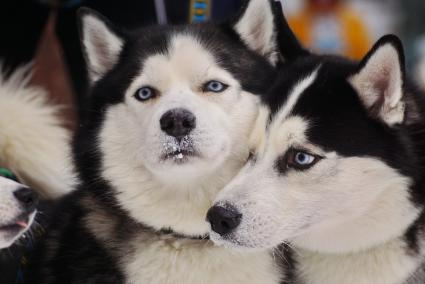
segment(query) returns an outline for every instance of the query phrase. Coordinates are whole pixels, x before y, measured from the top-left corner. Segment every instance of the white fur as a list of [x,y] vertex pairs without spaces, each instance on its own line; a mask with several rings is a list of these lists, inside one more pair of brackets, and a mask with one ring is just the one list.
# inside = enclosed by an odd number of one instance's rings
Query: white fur
[[[297,249],[296,259],[299,265],[298,273],[302,283],[311,284],[338,284],[342,283],[347,284],[396,284],[405,283],[406,279],[414,274],[419,264],[423,263],[423,254],[416,256],[411,255],[406,248],[404,240],[400,238],[386,242],[379,246],[366,251],[362,251],[351,254],[324,254],[302,249]],[[413,282],[417,284],[423,282]],[[329,242],[333,241],[330,238]]]
[[[219,195],[217,202],[227,202],[235,205],[243,216],[241,224],[233,234],[231,241],[246,247],[273,247],[284,241],[291,240],[295,245],[315,251],[330,253],[349,253],[370,248],[400,236],[417,216],[418,212],[414,205],[410,202],[408,188],[411,181],[384,163],[375,158],[361,157],[341,157],[334,153],[327,153],[316,146],[309,143],[304,134],[308,127],[308,123],[300,117],[290,117],[279,126],[272,123],[266,141],[265,152],[259,157],[254,165],[247,165],[241,172]],[[325,158],[311,169],[303,172],[290,170],[283,176],[276,171],[275,166],[276,160],[290,147],[306,149]],[[213,237],[220,243],[227,242],[213,233]]]
[[82,44],[83,44],[87,61],[90,81],[94,82],[111,70],[113,66],[117,63],[123,44],[123,40],[107,26],[107,24],[97,16],[93,14],[87,14],[82,17]]
[[[22,185],[6,178],[0,176],[0,227],[14,223],[18,217],[20,217],[24,212],[18,200],[14,197],[14,192],[23,187]],[[18,232],[14,233],[10,233],[0,229],[0,250],[6,248],[10,246],[21,236],[27,231],[33,221],[35,214],[35,212],[29,216],[28,226],[24,228]]]
[[280,283],[279,269],[268,251],[253,253],[241,253],[215,246],[210,242],[185,240],[187,241],[178,241],[166,238],[160,239],[155,239],[148,240],[144,239],[134,242],[138,244],[135,251],[128,257],[126,267],[126,274],[129,275],[128,283],[171,284],[177,283],[194,284],[204,283],[215,284],[233,284],[237,283],[256,284],[260,283],[265,284]]
[[68,131],[62,126],[58,114],[59,108],[47,103],[47,94],[42,88],[28,86],[27,68],[21,68],[14,72],[8,80],[0,76],[0,166],[11,169],[25,184],[37,189],[39,193],[45,197],[52,198],[60,196],[70,191],[73,184],[72,168],[69,158],[70,152]]
[[277,60],[276,32],[273,14],[271,4],[269,0],[250,0],[243,15],[235,25],[235,29],[239,34],[244,42],[252,49],[260,54],[268,57],[269,61],[273,64],[275,64]]
[[[388,124],[392,125],[403,122],[405,111],[405,104],[402,97],[403,93],[402,84],[403,86],[402,72],[399,55],[397,51],[393,45],[388,43],[378,48],[368,60],[366,64],[359,73],[353,76],[350,80],[352,84],[359,94],[362,101],[368,109],[373,106],[378,107],[378,117]],[[375,106],[376,103],[380,105]]]

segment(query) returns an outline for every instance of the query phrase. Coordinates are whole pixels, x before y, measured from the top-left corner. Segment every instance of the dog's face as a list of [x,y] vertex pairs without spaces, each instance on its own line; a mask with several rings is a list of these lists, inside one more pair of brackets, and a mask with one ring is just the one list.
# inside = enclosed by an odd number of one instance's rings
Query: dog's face
[[143,166],[157,178],[165,183],[177,184],[204,178],[216,172],[218,168],[230,160],[243,160],[247,155],[246,141],[256,115],[258,102],[254,96],[244,89],[241,82],[228,70],[218,64],[219,60],[203,44],[196,36],[177,32],[162,48],[164,52],[155,53],[146,57],[143,64],[124,92],[122,102],[108,109],[102,134],[102,145],[106,155],[119,155],[125,160],[135,160],[134,166]]
[[215,206],[209,212],[208,217],[212,225],[212,237],[214,241],[228,246],[248,249],[271,248],[287,241],[308,249],[329,252],[348,252],[366,248],[395,237],[408,227],[418,214],[418,210],[412,202],[409,189],[413,181],[413,168],[418,159],[409,147],[409,143],[400,126],[405,122],[406,103],[403,99],[403,56],[399,41],[392,37],[382,38],[360,65],[340,59],[310,55],[296,60],[282,71],[282,76],[264,99],[269,108],[256,132],[256,154],[235,179],[220,193]]
[[[249,152],[247,140],[257,114],[259,101],[257,94],[264,91],[273,78],[274,72],[273,64],[276,60],[276,47],[274,43],[274,22],[270,2],[263,0],[251,0],[236,23],[225,25],[206,24],[175,27],[150,27],[130,32],[120,32],[104,19],[92,11],[84,11],[81,18],[82,40],[93,86],[88,111],[88,117],[81,132],[87,144],[82,145],[81,151],[90,155],[95,152],[99,154],[99,164],[90,166],[91,170],[100,167],[99,175],[117,189],[114,194],[120,203],[135,219],[156,229],[171,228],[176,231],[194,234],[205,234],[209,226],[203,217],[210,204],[203,209],[207,200],[211,204],[219,186],[231,178],[247,159]],[[198,208],[184,209],[181,215],[161,206],[172,199],[176,203],[195,203]],[[189,220],[194,216],[200,220],[196,222]],[[150,210],[151,204],[158,204]]]
[[29,229],[34,219],[36,212],[35,207],[37,204],[37,196],[35,192],[12,179],[0,176],[0,249],[6,248],[10,246]]

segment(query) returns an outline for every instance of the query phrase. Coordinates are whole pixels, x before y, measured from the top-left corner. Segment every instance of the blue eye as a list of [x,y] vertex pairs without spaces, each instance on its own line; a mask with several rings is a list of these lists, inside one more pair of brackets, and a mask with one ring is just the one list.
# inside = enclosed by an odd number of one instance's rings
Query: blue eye
[[296,169],[303,170],[307,169],[313,166],[321,157],[309,153],[305,151],[301,150],[290,149],[286,155],[286,163],[287,167]]
[[302,152],[298,152],[295,154],[294,161],[299,165],[303,165],[301,166],[309,165],[315,161],[315,157],[309,154]]
[[146,101],[156,96],[156,90],[150,87],[143,87],[139,89],[138,89],[135,94],[134,96],[137,100],[142,101]]
[[218,81],[213,80],[204,84],[203,91],[206,92],[211,92],[218,93],[222,92],[228,88],[228,85],[227,85],[223,83]]

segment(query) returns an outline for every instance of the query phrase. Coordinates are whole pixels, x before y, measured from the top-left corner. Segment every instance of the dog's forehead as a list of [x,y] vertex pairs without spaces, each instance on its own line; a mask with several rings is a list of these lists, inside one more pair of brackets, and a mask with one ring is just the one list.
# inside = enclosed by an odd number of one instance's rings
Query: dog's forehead
[[[342,156],[365,156],[376,157],[389,163],[396,168],[398,158],[390,150],[400,146],[400,141],[396,132],[389,129],[377,120],[370,117],[367,110],[360,100],[359,95],[349,82],[347,78],[355,71],[356,63],[331,58],[331,60],[325,60],[311,61],[300,68],[292,68],[296,74],[287,74],[286,78],[281,78],[273,88],[267,103],[271,110],[269,132],[280,133],[287,133],[290,129],[292,132],[291,137],[304,137],[305,142],[318,147],[326,152],[335,152]],[[285,122],[292,120],[295,116],[308,127],[289,128]],[[281,135],[274,134],[275,138]]]
[[[150,69],[144,73],[157,74],[161,68],[167,68],[164,63],[168,62],[179,69],[179,74],[195,74],[191,77],[201,77],[213,66],[232,75],[246,91],[256,94],[263,93],[274,80],[275,70],[266,58],[255,52],[246,46],[236,34],[229,25],[217,25],[206,23],[202,24],[160,28],[161,27],[143,29],[132,35],[125,58],[134,58],[138,65],[137,75],[145,69]],[[160,63],[163,67],[156,65],[155,61]]]
[[[314,57],[295,63],[282,73],[277,82],[268,95],[267,103],[271,110],[270,118],[269,131],[273,136],[282,138],[282,135],[272,133],[285,133],[284,137],[303,137],[305,143],[311,143],[319,147],[333,151],[340,146],[332,142],[343,136],[347,137],[352,131],[367,133],[370,128],[370,122],[356,94],[347,81],[347,74],[352,71],[352,66],[347,62],[334,59],[329,60],[322,57]],[[297,123],[300,127],[292,127]],[[296,139],[302,143],[300,138]]]
[[178,34],[170,37],[167,53],[162,53],[154,54],[146,58],[141,72],[142,80],[148,81],[152,84],[159,88],[164,87],[171,87],[173,81],[186,82],[194,85],[199,84],[208,77],[219,77],[210,79],[221,79],[232,81],[227,83],[237,83],[231,74],[219,66],[212,53],[204,47],[198,39],[188,34]]

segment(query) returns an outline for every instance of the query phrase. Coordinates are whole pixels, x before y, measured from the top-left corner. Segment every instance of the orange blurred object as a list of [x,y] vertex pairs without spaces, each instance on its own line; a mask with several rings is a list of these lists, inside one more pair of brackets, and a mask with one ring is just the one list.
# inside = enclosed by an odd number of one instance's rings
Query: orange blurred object
[[339,54],[347,56],[353,59],[360,59],[366,54],[370,47],[370,41],[367,29],[365,25],[361,19],[351,8],[337,0],[309,0],[305,8],[299,13],[289,18],[289,24],[302,43],[315,51],[322,53]]

